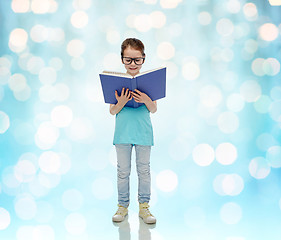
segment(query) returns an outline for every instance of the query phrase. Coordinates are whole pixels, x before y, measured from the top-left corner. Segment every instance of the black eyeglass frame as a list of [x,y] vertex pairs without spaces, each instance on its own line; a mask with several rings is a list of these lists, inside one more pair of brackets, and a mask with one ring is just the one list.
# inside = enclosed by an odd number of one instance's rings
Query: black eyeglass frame
[[[144,63],[145,59],[145,57],[132,58],[128,57],[123,57],[122,55],[121,60],[122,58],[122,63],[126,65],[129,65],[134,61],[135,64],[138,65],[142,65]],[[130,59],[130,62],[129,63],[125,63],[124,60],[124,58],[129,59]],[[143,60],[141,64],[136,63],[136,60],[138,60],[141,59]]]

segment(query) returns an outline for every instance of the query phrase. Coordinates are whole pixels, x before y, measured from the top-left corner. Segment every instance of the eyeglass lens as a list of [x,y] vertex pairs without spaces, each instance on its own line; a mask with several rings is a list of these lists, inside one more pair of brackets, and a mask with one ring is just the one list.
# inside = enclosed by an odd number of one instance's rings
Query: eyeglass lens
[[130,65],[132,62],[133,60],[135,64],[138,65],[142,65],[144,61],[144,58],[137,58],[123,57],[123,63],[126,65]]

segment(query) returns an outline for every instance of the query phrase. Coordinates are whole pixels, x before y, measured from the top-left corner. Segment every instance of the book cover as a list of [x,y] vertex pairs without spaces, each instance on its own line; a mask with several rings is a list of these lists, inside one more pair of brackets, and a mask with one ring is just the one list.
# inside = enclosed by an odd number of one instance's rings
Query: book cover
[[[136,89],[147,94],[151,99],[153,101],[166,97],[166,67],[159,68],[143,72],[133,77],[128,74],[124,73],[114,72],[105,71],[100,74],[100,79],[102,87],[105,103],[116,104],[117,102],[115,95],[115,90],[117,90],[119,97],[123,87],[126,89],[127,88],[132,91]],[[137,103],[132,99],[124,106],[136,108],[144,104],[142,103]]]

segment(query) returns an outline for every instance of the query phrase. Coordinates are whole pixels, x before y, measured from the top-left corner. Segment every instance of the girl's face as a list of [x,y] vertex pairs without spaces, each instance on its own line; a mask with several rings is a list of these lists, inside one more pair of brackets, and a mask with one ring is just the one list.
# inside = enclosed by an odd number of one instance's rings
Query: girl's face
[[[134,49],[129,46],[124,50],[123,54],[123,58],[142,58],[143,56],[141,52],[141,51]],[[132,60],[131,64],[127,65],[124,64],[125,67],[127,71],[127,73],[131,75],[132,76],[134,76],[138,74],[142,66],[143,65],[136,65],[134,60],[133,62]]]

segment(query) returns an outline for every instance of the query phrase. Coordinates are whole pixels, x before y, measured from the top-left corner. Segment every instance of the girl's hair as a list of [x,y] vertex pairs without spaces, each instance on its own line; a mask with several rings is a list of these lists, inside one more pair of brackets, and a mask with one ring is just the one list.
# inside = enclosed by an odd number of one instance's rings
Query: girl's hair
[[121,56],[123,57],[124,52],[126,48],[130,46],[132,48],[138,50],[142,53],[143,56],[145,56],[144,49],[144,45],[139,39],[133,38],[128,38],[124,40],[121,46]]

